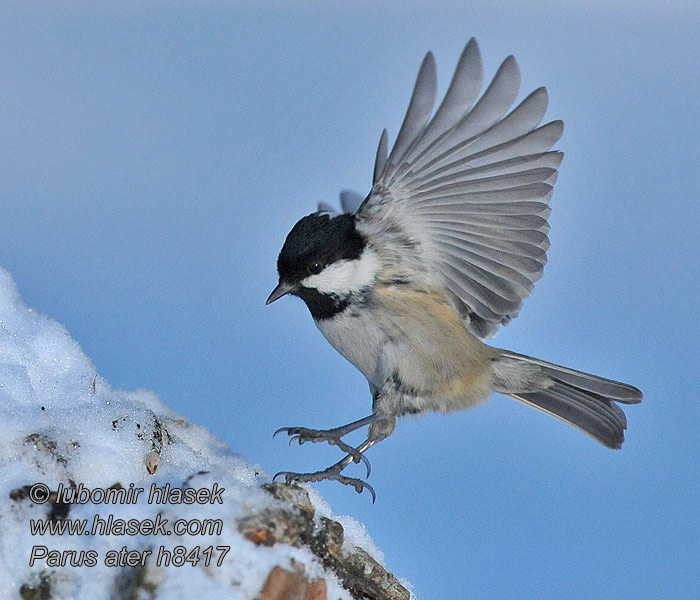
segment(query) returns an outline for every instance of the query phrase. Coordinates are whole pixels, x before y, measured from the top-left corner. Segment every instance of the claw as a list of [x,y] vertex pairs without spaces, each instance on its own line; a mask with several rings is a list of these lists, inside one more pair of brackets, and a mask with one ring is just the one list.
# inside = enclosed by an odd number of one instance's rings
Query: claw
[[281,432],[290,430],[292,428],[287,427],[283,427],[278,429],[273,433],[273,438]]
[[293,474],[294,473],[281,471],[275,474],[272,479],[274,483],[276,481],[278,477],[284,476],[285,478],[285,482],[286,484],[290,484],[293,480]]
[[357,493],[362,493],[365,489],[369,491],[372,497],[372,503],[376,503],[376,495],[375,491],[371,485],[358,479],[343,476],[330,469],[334,468],[332,467],[324,471],[320,471],[312,473],[299,473],[282,471],[277,473],[273,476],[273,481],[282,476],[285,478],[285,483],[289,484],[293,481],[304,482],[316,482],[326,480],[334,480],[344,485],[348,485],[354,488]]
[[300,427],[282,427],[274,432],[273,437],[282,432],[285,432],[290,435],[289,445],[291,446],[294,441],[298,441],[299,445],[303,445],[306,441],[315,443],[322,442],[326,442],[332,445],[336,445],[343,451],[351,457],[352,461],[359,464],[362,460],[366,467],[366,476],[369,477],[371,470],[371,466],[369,460],[365,457],[363,453],[341,440],[341,435],[334,434],[333,430],[317,430]]
[[352,457],[353,462],[357,464],[361,461],[366,465],[366,477],[369,477],[371,472],[371,465],[368,459],[364,455],[355,448],[338,439],[334,439],[332,440],[327,440],[330,445],[336,445],[347,454]]

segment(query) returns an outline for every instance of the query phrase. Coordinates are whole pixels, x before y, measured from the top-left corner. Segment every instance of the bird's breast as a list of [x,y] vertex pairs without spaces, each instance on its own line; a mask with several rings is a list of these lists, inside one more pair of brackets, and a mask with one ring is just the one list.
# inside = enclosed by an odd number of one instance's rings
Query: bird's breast
[[351,306],[329,319],[314,319],[317,327],[328,341],[337,351],[362,372],[371,384],[380,387],[382,382],[381,363],[381,353],[387,341],[387,335],[375,318],[370,307],[365,305],[361,308]]
[[494,350],[470,334],[455,309],[439,292],[428,292],[398,285],[376,287],[360,306],[349,305],[343,312],[330,319],[316,321],[317,326],[332,345],[347,359],[360,370],[378,390],[388,381],[395,381],[398,387],[414,397],[435,398],[437,410],[449,410],[463,406],[464,401],[473,396],[475,402],[490,394],[490,360]]

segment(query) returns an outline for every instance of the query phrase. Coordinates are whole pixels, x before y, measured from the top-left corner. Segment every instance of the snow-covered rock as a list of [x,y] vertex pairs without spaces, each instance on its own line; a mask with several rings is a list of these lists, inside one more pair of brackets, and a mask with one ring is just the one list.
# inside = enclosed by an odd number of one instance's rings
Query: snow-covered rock
[[334,518],[330,509],[313,488],[276,484],[253,463],[236,454],[205,429],[170,411],[152,391],[117,391],[96,373],[93,365],[63,326],[23,304],[10,274],[0,268],[0,599],[171,599],[201,597],[281,599],[409,598],[408,589],[382,567],[382,556],[361,525],[349,517]]

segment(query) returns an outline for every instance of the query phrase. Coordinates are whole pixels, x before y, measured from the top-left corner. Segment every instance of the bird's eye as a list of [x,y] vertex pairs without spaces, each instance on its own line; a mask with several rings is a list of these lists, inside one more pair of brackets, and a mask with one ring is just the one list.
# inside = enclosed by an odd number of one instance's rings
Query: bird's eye
[[316,261],[308,265],[308,270],[310,274],[319,274],[323,269],[323,263],[319,261]]

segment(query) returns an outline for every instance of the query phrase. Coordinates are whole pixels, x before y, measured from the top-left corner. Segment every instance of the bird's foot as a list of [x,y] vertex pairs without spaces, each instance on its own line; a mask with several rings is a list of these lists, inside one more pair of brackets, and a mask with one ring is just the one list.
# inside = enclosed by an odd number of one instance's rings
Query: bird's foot
[[376,502],[376,494],[372,486],[365,482],[359,479],[342,476],[341,472],[343,468],[342,462],[324,470],[311,473],[280,472],[274,475],[273,481],[280,477],[284,477],[286,483],[297,482],[317,482],[325,480],[329,480],[338,481],[339,483],[353,487],[357,493],[361,493],[365,490],[369,491],[372,497],[372,503]]
[[[353,462],[358,463],[362,461],[366,467],[368,477],[371,471],[371,466],[369,461],[364,454],[352,446],[342,441],[341,437],[350,432],[344,427],[326,430],[317,430],[300,427],[283,427],[274,432],[273,437],[282,432],[285,432],[291,436],[289,443],[292,444],[295,440],[301,445],[306,442],[313,442],[311,443],[323,442],[337,446],[351,458]],[[309,481],[320,481],[320,479],[306,479]],[[349,478],[342,478],[351,481],[360,481]],[[324,473],[332,468],[323,471],[317,473]],[[332,477],[323,477],[329,479]]]

